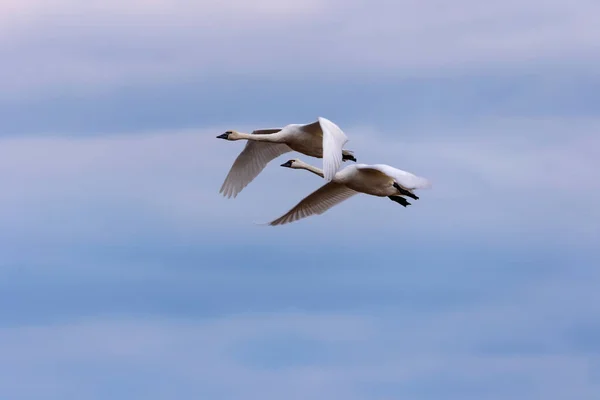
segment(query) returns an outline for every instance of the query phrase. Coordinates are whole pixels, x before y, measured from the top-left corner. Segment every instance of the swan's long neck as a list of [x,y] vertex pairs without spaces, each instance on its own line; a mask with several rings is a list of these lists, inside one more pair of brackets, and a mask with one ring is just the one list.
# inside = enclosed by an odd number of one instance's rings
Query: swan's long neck
[[248,140],[268,142],[279,142],[280,137],[276,133],[272,134],[250,134],[238,132],[236,132],[235,135],[235,140],[244,140],[242,139]]
[[308,164],[303,164],[297,168],[302,169],[304,169],[313,173],[321,177],[322,178],[324,178],[324,175],[322,170],[318,168]]

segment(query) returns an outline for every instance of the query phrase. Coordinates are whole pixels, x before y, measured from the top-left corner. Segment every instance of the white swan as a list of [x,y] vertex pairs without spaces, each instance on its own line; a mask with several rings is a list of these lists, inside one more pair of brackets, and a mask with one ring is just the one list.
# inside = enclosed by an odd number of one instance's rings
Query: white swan
[[[403,196],[407,196],[416,200],[420,199],[412,191],[416,189],[423,189],[431,187],[431,183],[426,179],[384,164],[369,165],[363,164],[355,164],[346,167],[335,174],[334,179],[307,196],[288,212],[267,225],[275,226],[288,223],[317,214],[322,214],[330,208],[359,193],[363,193],[381,197],[387,197],[405,207],[411,204]],[[323,171],[299,160],[293,158],[280,166],[296,169],[304,169],[323,177]]]
[[231,140],[248,140],[245,147],[234,162],[220,190],[227,197],[236,197],[265,167],[272,160],[281,155],[290,151],[296,151],[312,157],[323,158],[324,177],[327,181],[331,181],[343,161],[349,160],[356,161],[351,151],[341,149],[348,140],[344,133],[337,125],[325,118],[319,117],[317,121],[309,124],[290,124],[282,128],[256,130],[249,134],[232,131],[228,131],[216,138]]

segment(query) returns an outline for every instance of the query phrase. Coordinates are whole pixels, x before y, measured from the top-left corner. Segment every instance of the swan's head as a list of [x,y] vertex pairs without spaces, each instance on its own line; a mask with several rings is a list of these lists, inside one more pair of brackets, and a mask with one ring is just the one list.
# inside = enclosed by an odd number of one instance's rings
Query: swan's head
[[292,159],[280,165],[283,167],[285,167],[295,169],[300,169],[304,165],[300,160],[294,159]]
[[230,130],[218,136],[216,138],[228,140],[234,141],[232,140],[237,140],[239,139],[238,132],[236,131]]

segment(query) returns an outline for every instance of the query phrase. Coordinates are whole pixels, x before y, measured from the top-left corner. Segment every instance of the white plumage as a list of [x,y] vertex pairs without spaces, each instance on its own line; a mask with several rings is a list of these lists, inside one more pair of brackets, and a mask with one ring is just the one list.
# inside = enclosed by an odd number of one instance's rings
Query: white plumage
[[[384,164],[367,165],[363,164],[355,164],[346,167],[336,173],[333,179],[306,197],[284,215],[270,222],[272,226],[285,224],[314,215],[321,214],[338,204],[359,193],[363,193],[380,197],[388,197],[392,200],[404,206],[410,205],[403,196],[419,199],[413,192],[416,189],[431,188],[431,183],[426,179]],[[282,164],[282,166],[297,169],[304,169],[323,177],[323,171],[315,167],[295,159]]]
[[344,133],[336,124],[325,118],[319,117],[317,121],[309,124],[290,124],[282,128],[256,130],[249,134],[242,133],[235,131],[229,131],[217,137],[228,140],[247,140],[246,145],[234,162],[220,190],[225,197],[236,197],[252,180],[256,178],[269,162],[281,155],[290,151],[296,151],[306,155],[323,159],[324,178],[331,182],[343,161],[350,160],[356,161],[351,152],[342,148],[348,140]]

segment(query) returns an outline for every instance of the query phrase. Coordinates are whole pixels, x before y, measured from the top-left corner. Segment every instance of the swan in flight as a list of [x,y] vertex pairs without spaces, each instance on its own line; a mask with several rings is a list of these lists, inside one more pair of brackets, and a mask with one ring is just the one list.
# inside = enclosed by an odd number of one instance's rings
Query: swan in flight
[[[317,214],[322,214],[330,208],[359,193],[363,193],[381,197],[387,197],[405,207],[411,204],[403,196],[417,200],[420,198],[414,194],[412,190],[430,188],[432,184],[426,179],[384,164],[369,165],[363,164],[354,164],[348,166],[336,173],[333,179],[306,197],[284,215],[267,224],[272,226],[285,224]],[[295,169],[305,169],[323,178],[323,171],[315,167],[293,158],[280,166]]]
[[325,118],[319,117],[317,121],[309,124],[290,124],[282,128],[256,130],[249,134],[232,131],[228,131],[216,137],[218,138],[232,141],[239,140],[247,140],[245,147],[235,160],[220,190],[227,197],[236,197],[252,180],[256,178],[269,162],[281,155],[291,151],[296,151],[314,157],[323,159],[324,176],[327,181],[331,181],[340,167],[342,161],[350,160],[356,161],[352,152],[342,148],[349,139],[336,124]]

